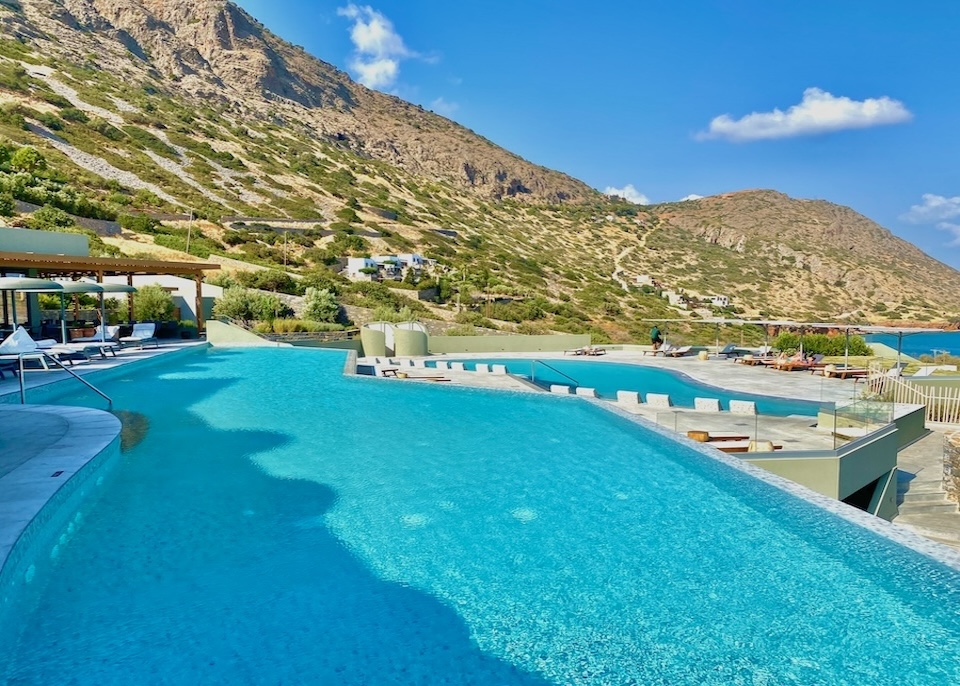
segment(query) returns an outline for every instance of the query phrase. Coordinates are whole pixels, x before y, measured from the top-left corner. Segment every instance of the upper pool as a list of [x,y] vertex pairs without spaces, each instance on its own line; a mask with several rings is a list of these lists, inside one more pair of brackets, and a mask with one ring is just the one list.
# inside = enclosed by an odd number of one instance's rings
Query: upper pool
[[[316,349],[198,351],[166,365],[126,370],[102,383],[120,410],[145,414],[150,425],[143,440],[124,455],[66,546],[38,554],[34,578],[1,629],[17,647],[0,657],[0,681],[18,684],[522,684],[960,684],[960,573],[649,429],[587,403],[543,395],[473,390],[342,376],[343,355]],[[68,402],[87,402],[82,392]]]
[[[668,394],[675,405],[683,407],[693,407],[695,398],[700,397],[720,399],[722,409],[729,409],[729,401],[733,399],[754,401],[759,413],[778,416],[800,415],[815,416],[822,404],[816,402],[731,391],[699,382],[680,372],[642,365],[593,360],[552,359],[541,361],[528,358],[513,359],[497,358],[479,359],[460,359],[468,370],[475,370],[477,363],[505,364],[509,373],[535,379],[538,383],[573,385],[595,388],[600,398],[615,399],[618,390],[639,391],[645,400],[646,393]],[[432,367],[436,362],[428,362]]]

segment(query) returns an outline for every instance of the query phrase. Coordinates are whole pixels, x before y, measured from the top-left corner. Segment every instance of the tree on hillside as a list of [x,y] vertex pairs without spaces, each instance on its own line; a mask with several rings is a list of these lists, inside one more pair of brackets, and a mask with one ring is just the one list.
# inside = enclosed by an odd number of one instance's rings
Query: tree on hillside
[[335,322],[340,311],[340,307],[333,293],[326,289],[319,289],[308,286],[304,298],[305,306],[303,311],[303,315],[305,319],[321,322]]
[[47,162],[43,155],[33,147],[26,146],[18,149],[11,155],[9,164],[14,169],[34,174],[47,168]]

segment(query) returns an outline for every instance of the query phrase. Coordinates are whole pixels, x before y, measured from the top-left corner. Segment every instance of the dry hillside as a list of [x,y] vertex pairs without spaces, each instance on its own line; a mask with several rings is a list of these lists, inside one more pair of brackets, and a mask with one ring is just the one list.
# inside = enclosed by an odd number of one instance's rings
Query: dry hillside
[[[275,36],[238,7],[224,0],[0,0],[0,136],[11,149],[33,145],[46,161],[43,169],[0,164],[0,193],[88,217],[193,211],[207,221],[189,251],[203,259],[213,254],[296,271],[323,268],[336,255],[418,251],[433,257],[476,295],[511,294],[527,304],[488,314],[555,330],[589,331],[616,339],[638,337],[646,327],[641,318],[687,316],[690,311],[671,307],[653,289],[637,287],[637,276],[650,276],[664,288],[694,296],[729,295],[734,308],[725,313],[782,317],[936,321],[957,316],[960,275],[856,212],[824,201],[795,200],[773,191],[747,191],[687,202],[643,207],[604,197],[577,180],[526,161],[443,117],[354,83],[345,73]],[[185,250],[183,223],[141,230],[133,226],[117,246]],[[240,222],[227,216],[309,219],[287,244],[261,222]]]

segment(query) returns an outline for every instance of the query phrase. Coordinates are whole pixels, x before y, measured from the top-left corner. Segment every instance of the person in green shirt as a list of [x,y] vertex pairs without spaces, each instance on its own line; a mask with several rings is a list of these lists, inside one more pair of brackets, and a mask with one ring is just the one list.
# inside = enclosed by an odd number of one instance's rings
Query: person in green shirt
[[651,330],[650,335],[652,345],[654,350],[658,350],[660,347],[663,341],[660,330],[657,325],[654,325]]

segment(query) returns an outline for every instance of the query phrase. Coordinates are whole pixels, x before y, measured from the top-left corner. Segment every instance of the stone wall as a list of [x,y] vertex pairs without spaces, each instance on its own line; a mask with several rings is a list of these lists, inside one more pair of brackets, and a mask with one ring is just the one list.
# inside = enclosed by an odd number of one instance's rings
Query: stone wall
[[949,499],[955,502],[960,502],[960,431],[954,431],[947,434],[944,441],[943,483],[946,494]]

